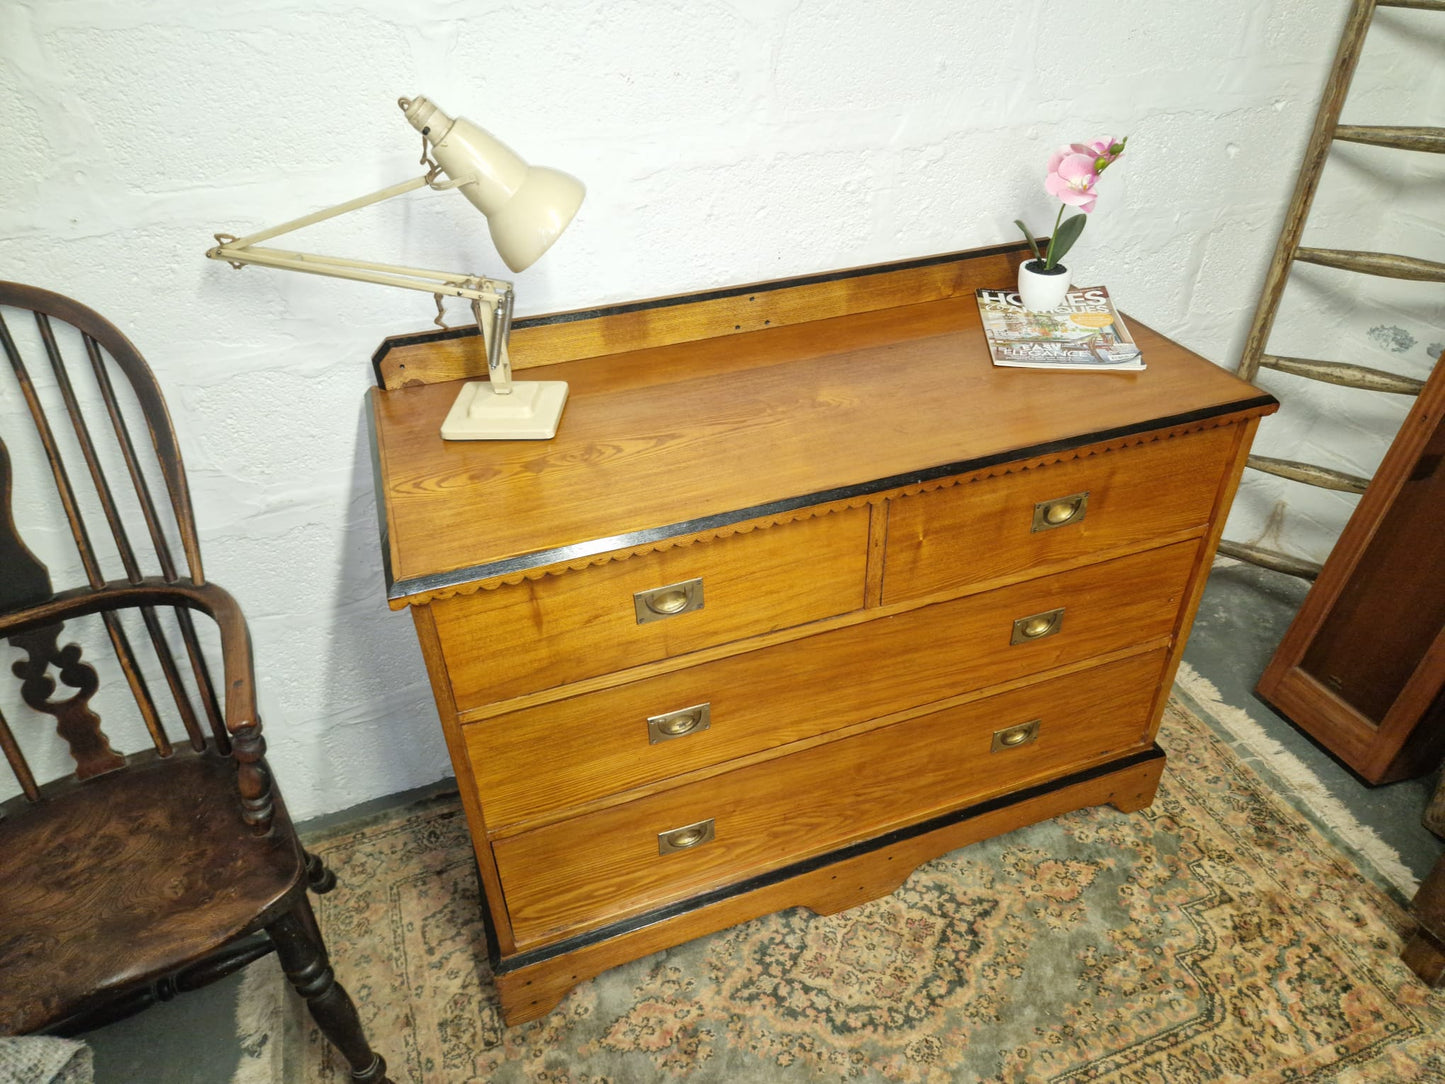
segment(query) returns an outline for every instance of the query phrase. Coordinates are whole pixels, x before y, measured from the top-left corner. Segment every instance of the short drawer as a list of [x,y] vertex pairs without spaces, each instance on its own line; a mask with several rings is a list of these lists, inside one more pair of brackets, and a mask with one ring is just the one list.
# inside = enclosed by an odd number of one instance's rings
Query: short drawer
[[1160,650],[806,750],[642,799],[598,814],[558,823],[493,843],[507,907],[519,949],[564,933],[600,925],[858,841],[1147,746],[1165,654]]
[[1202,431],[890,501],[883,585],[884,603],[895,602],[1018,573],[1050,562],[1071,560],[1101,550],[1138,544],[1208,524],[1227,462],[1233,454],[1238,432],[1233,426]]
[[[594,693],[499,716],[464,727],[467,751],[490,830],[556,812],[608,795],[906,709],[1171,636],[1198,544],[1184,543],[914,610]],[[1056,626],[1035,638],[1015,634],[1015,623],[1060,610]],[[683,732],[673,738],[657,734],[648,719],[668,716],[662,723]]]
[[[458,710],[854,610],[862,606],[867,555],[869,509],[859,508],[565,573],[431,604]],[[655,609],[649,612],[639,594],[652,599]]]

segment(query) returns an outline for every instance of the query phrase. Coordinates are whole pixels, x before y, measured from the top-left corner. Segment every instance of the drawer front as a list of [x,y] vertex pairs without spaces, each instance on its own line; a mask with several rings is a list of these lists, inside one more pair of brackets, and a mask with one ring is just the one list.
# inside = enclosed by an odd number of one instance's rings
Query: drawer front
[[[1196,554],[1196,542],[1186,543],[942,603],[610,689],[485,720],[465,727],[466,746],[490,828],[496,829],[634,787],[945,698],[1170,635]],[[1014,636],[1014,622],[1061,608],[1065,610],[1056,632],[1033,639]],[[668,716],[680,735],[655,740],[648,719]],[[700,715],[690,728],[688,712],[705,705],[709,713],[705,729]]]
[[508,910],[519,948],[636,913],[852,843],[1145,746],[1166,653],[1160,650],[758,764],[593,815],[555,824],[493,844]]
[[868,543],[868,508],[859,508],[557,575],[431,604],[438,634],[459,710],[857,609],[862,606]]
[[1209,521],[1225,466],[1233,453],[1238,431],[1233,426],[1212,429],[899,499],[890,503],[883,585],[885,604],[1022,572],[1048,562],[1071,560],[1097,551],[1141,543],[1179,531],[1202,527]]

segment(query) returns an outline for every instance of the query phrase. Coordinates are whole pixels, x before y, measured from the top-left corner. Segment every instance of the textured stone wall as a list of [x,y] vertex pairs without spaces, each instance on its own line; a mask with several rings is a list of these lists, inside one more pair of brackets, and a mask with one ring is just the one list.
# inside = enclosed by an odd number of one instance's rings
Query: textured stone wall
[[[124,328],[159,372],[187,458],[211,577],[236,593],[250,617],[274,766],[297,816],[309,817],[439,779],[449,768],[408,617],[385,609],[363,411],[371,353],[385,335],[427,327],[434,311],[427,295],[205,261],[213,232],[245,233],[415,175],[419,141],[393,103],[420,93],[489,127],[529,159],[567,169],[586,180],[590,195],[572,229],[540,263],[516,279],[522,315],[1012,241],[1015,216],[1045,227],[1055,207],[1040,185],[1047,153],[1062,141],[1129,133],[1129,155],[1103,179],[1098,209],[1071,259],[1077,282],[1106,282],[1130,313],[1231,369],[1236,362],[1344,14],[1343,0],[1215,0],[1207,5],[1128,0],[1088,8],[1054,1],[896,0],[888,5],[786,0],[499,3],[434,0],[245,0],[216,3],[11,0],[0,6],[0,276],[57,289],[97,307]],[[314,250],[440,268],[501,272],[479,218],[456,196],[426,192],[299,235]],[[1354,243],[1441,258],[1438,167],[1416,163],[1394,180],[1377,152],[1357,150],[1334,162],[1320,220]],[[1324,314],[1341,290],[1326,271],[1310,279],[1280,331],[1421,371],[1442,337],[1437,292],[1382,289],[1389,312]],[[1443,103],[1439,23],[1425,13],[1391,12],[1385,22],[1394,64],[1368,57],[1356,119],[1429,124],[1425,105]],[[1262,449],[1288,455],[1300,441],[1365,468],[1382,452],[1401,411],[1314,389],[1262,433]],[[1293,548],[1320,557],[1349,508],[1312,498],[1283,531]],[[1284,494],[1277,484],[1249,481],[1231,535],[1257,538]],[[0,372],[0,425],[16,431],[14,385]],[[58,569],[65,549],[58,525],[40,544]],[[16,462],[34,469],[39,453],[21,443]],[[22,487],[16,500],[33,509],[42,490]],[[1343,437],[1323,426],[1343,413]]]

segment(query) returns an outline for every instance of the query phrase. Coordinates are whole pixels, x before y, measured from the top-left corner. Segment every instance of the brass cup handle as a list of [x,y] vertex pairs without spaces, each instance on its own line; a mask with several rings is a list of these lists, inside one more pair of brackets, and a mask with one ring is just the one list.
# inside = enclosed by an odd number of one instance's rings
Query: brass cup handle
[[678,613],[687,605],[688,599],[687,593],[680,589],[670,589],[660,591],[647,597],[644,601],[646,606],[655,613],[661,615],[668,615]]
[[633,597],[636,620],[639,625],[702,609],[704,604],[703,583],[701,577],[636,592]]
[[649,744],[656,744],[710,729],[710,702],[700,704],[647,718]]
[[1037,532],[1064,526],[1081,521],[1085,518],[1089,495],[1088,490],[1077,493],[1036,503],[1034,509],[1032,531]]
[[1035,641],[1055,634],[1061,630],[1064,608],[1060,608],[1022,617],[1014,621],[1011,645]]
[[1049,617],[1034,617],[1027,620],[1022,627],[1021,634],[1026,638],[1033,639],[1045,635],[1053,626],[1053,620]]
[[693,730],[701,720],[701,713],[697,711],[692,711],[673,716],[660,724],[659,729],[668,736],[680,736]]
[[994,732],[991,748],[991,752],[1001,752],[1031,743],[1038,738],[1041,720],[1035,719],[1028,722],[1015,725]]
[[715,831],[715,823],[713,817],[708,819],[659,833],[657,837],[659,854],[663,855],[693,849],[714,839]]

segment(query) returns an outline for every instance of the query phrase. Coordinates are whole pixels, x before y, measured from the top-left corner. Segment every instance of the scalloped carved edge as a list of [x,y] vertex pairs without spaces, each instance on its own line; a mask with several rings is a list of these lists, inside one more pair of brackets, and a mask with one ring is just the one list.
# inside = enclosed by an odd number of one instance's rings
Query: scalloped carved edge
[[889,491],[884,495],[891,499],[915,496],[953,487],[1021,473],[1073,460],[1083,459],[1170,440],[1195,433],[1239,424],[1239,418],[1227,416],[1220,419],[1207,419],[1171,428],[1126,436],[1037,456],[998,464],[973,471],[944,477]]
[[1175,438],[1197,432],[1239,424],[1238,416],[1228,415],[1164,429],[1131,435],[1011,461],[875,493],[864,494],[728,524],[705,531],[673,536],[644,544],[522,570],[518,572],[415,594],[390,603],[395,610],[465,596],[626,560],[702,542],[709,542],[858,508],[882,505],[889,501],[1026,471]]

